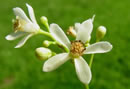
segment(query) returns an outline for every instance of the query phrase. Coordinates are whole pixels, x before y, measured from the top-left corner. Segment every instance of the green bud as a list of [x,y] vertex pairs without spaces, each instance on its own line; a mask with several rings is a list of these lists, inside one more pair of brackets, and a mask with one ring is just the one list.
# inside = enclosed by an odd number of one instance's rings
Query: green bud
[[99,41],[104,38],[104,37],[106,33],[106,27],[103,26],[99,26],[97,30],[97,31],[96,35],[97,41]]
[[43,16],[40,18],[42,23],[44,24],[48,23],[48,21],[47,17]]
[[36,49],[35,52],[35,53],[38,58],[38,59],[43,60],[45,60],[51,57],[52,55],[52,51],[50,49],[42,47],[40,47]]
[[48,30],[49,28],[49,26],[47,17],[43,16],[40,18],[42,25],[43,23]]
[[43,40],[43,44],[45,47],[49,47],[50,46],[50,42],[46,40],[44,42]]
[[45,40],[44,42],[43,40],[43,45],[46,47],[48,47],[52,44],[56,44],[56,42],[52,41]]

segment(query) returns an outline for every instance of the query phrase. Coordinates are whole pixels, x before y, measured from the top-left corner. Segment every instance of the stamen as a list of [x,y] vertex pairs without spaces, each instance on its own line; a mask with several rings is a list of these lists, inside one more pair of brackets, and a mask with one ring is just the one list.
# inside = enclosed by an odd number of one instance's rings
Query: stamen
[[70,26],[68,30],[67,29],[67,34],[72,36],[75,37],[76,37],[76,32],[73,27],[74,26]]
[[17,18],[14,22],[13,26],[14,28],[15,33],[16,32],[20,29],[21,25],[19,20]]
[[71,42],[71,46],[70,50],[71,54],[73,57],[77,57],[82,56],[85,49],[86,49],[84,44],[85,43],[81,42],[81,40],[78,40]]
[[19,17],[17,15],[15,20],[13,20],[13,27],[15,32],[20,31],[24,31],[24,27],[26,23],[27,22],[23,20]]

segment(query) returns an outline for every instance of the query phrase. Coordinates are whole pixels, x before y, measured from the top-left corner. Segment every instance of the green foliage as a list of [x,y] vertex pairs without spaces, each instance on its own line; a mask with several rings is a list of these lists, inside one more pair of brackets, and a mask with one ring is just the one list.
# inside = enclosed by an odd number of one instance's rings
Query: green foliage
[[[35,48],[42,46],[42,42],[46,39],[51,40],[44,36],[35,36],[28,40],[28,42],[22,48],[18,49],[14,49],[14,46],[17,44],[18,40],[9,42],[10,41],[6,41],[4,37],[12,31],[12,25],[11,20],[15,17],[11,9],[17,6],[23,8],[27,13],[27,9],[24,3],[29,3],[34,9],[38,23],[40,23],[40,17],[43,16],[49,17],[48,18],[49,23],[53,23],[53,22],[58,24],[66,31],[70,25],[74,25],[75,22],[82,22],[87,19],[91,17],[95,14],[96,15],[94,23],[94,30],[92,34],[92,38],[91,43],[95,42],[96,30],[99,25],[104,25],[107,29],[107,33],[104,39],[112,43],[113,45],[113,49],[110,53],[102,54],[96,54],[94,60],[92,68],[93,75],[92,80],[90,84],[90,89],[130,89],[130,83],[130,57],[129,53],[130,47],[128,47],[130,44],[130,9],[129,0],[1,0],[0,5],[0,44],[0,89],[84,89],[84,87],[79,81],[75,73],[75,69],[69,61],[63,65],[55,71],[48,73],[42,72],[43,61],[39,61],[35,56]],[[86,61],[89,62],[89,55],[85,55]],[[57,48],[52,49],[56,50]],[[42,23],[41,26],[42,28]]]

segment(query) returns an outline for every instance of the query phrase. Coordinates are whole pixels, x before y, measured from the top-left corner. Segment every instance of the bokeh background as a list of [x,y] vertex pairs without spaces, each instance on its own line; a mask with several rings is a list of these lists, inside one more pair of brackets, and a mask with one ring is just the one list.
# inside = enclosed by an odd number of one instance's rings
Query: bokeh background
[[[48,17],[49,23],[56,23],[60,25],[66,32],[69,26],[74,25],[75,22],[81,22],[91,17],[95,14],[96,16],[94,22],[94,30],[92,34],[92,38],[91,43],[95,43],[95,38],[96,30],[98,26],[103,25],[107,27],[107,34],[103,40],[107,40],[113,44],[113,49],[111,52],[104,54],[96,54],[94,60],[93,66],[92,67],[92,71],[93,75],[92,80],[90,84],[90,89],[130,89],[130,50],[130,0],[0,0],[0,89],[85,89],[84,84],[80,83],[75,73],[75,70],[73,66],[69,61],[56,70],[52,72],[46,73],[42,72],[43,61],[38,60],[35,56],[35,49],[42,46],[43,39],[50,39],[45,36],[37,35],[28,40],[26,44],[20,49],[15,49],[14,47],[20,39],[13,41],[9,41],[5,40],[5,36],[13,31],[12,26],[12,19],[15,18],[12,9],[13,8],[18,6],[25,10],[27,14],[27,9],[25,3],[30,4],[34,8],[37,20],[42,29],[43,25],[40,22],[40,16],[44,16]],[[85,55],[84,57],[88,63],[90,55]]]

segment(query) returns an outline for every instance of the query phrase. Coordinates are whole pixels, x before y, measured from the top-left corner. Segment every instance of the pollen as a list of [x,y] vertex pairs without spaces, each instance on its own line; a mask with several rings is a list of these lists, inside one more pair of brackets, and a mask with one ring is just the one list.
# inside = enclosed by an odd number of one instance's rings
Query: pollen
[[71,41],[71,46],[70,50],[71,54],[73,57],[77,57],[82,56],[85,49],[84,43],[79,40],[77,40],[72,42]]
[[14,30],[17,31],[20,27],[20,23],[18,19],[16,19],[13,24]]
[[20,20],[18,16],[17,16],[15,20],[13,22],[13,27],[15,32],[20,31],[22,31],[22,21]]

